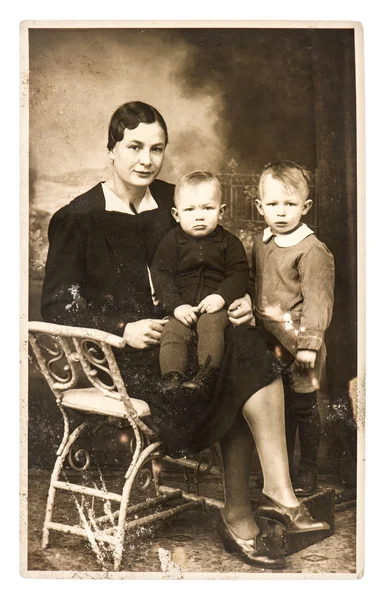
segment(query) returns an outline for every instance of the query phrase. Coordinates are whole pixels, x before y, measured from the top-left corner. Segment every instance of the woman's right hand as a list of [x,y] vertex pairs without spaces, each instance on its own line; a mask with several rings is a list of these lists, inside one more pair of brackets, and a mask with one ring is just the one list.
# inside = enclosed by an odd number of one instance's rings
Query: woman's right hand
[[167,320],[155,319],[143,319],[135,322],[129,323],[128,322],[125,328],[123,336],[129,346],[138,349],[145,349],[154,346],[159,345],[162,332]]

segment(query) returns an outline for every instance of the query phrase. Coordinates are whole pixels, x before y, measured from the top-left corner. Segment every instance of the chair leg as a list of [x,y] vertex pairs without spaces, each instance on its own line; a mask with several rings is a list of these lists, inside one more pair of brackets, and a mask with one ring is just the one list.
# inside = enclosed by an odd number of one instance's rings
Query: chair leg
[[155,491],[158,496],[160,493],[159,488],[161,484],[161,464],[160,460],[156,459],[154,459],[150,462],[152,462],[152,470],[154,481]]
[[118,571],[120,567],[123,553],[125,536],[125,532],[127,509],[132,487],[136,477],[143,463],[148,459],[152,452],[160,446],[160,442],[154,442],[145,448],[140,454],[135,465],[130,468],[130,474],[125,483],[123,489],[116,532],[116,544],[114,550],[114,570]]
[[73,444],[88,425],[88,422],[84,422],[76,428],[68,438],[68,440],[61,453],[57,457],[51,477],[47,501],[45,519],[43,529],[42,547],[43,549],[47,548],[49,540],[49,524],[51,521],[54,508],[54,503],[56,491],[55,484],[59,479],[61,472],[63,468],[65,459]]

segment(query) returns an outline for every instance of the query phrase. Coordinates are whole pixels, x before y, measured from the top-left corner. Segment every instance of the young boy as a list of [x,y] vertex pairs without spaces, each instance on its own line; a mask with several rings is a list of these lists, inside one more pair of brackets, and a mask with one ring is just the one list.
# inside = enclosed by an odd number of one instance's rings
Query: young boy
[[[259,198],[256,202],[259,213],[264,216],[267,227],[255,240],[252,257],[255,280],[255,300],[256,316],[277,339],[296,358],[288,370],[288,382],[285,387],[286,426],[289,461],[292,474],[296,431],[298,426],[301,455],[301,459],[294,486],[297,496],[311,495],[317,487],[317,457],[321,433],[321,423],[317,400],[317,390],[326,355],[324,334],[331,320],[334,296],[334,262],[332,254],[307,225],[301,222],[301,217],[309,211],[313,202],[309,198],[309,174],[304,168],[290,161],[267,164],[261,175],[259,185]],[[276,351],[280,353],[279,344]]]
[[[156,295],[170,317],[161,337],[160,360],[164,391],[172,392],[183,386],[206,396],[210,393],[224,353],[224,331],[228,325],[227,308],[234,300],[243,296],[248,290],[249,269],[245,250],[240,240],[218,224],[222,217],[225,207],[222,201],[221,185],[217,178],[207,171],[195,171],[184,176],[178,182],[175,189],[173,216],[179,225],[162,239],[155,254],[151,270]],[[188,347],[196,332],[198,340],[197,348],[199,371],[191,381],[185,381],[188,356]]]

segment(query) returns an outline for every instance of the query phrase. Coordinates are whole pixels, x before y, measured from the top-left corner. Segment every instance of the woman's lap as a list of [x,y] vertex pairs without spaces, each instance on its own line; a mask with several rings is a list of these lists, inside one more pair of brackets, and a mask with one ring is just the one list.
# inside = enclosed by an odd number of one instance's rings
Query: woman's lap
[[115,356],[129,395],[146,401],[150,405],[153,425],[159,432],[161,438],[169,454],[178,453],[182,450],[187,451],[191,444],[192,434],[206,414],[206,404],[191,401],[191,394],[181,394],[176,400],[174,395],[170,394],[166,395],[162,393],[161,384],[161,375],[159,365],[159,347],[138,353],[128,352],[121,352]]
[[226,347],[224,359],[218,378],[214,396],[209,403],[202,401],[192,401],[191,396],[181,394],[176,403],[175,397],[162,395],[160,386],[161,378],[159,366],[159,348],[136,352],[119,352],[116,357],[124,380],[130,395],[147,401],[150,406],[154,423],[170,453],[191,448],[191,451],[199,451],[219,440],[231,427],[244,402],[253,394],[279,377],[288,364],[277,359],[273,353],[271,341],[266,337],[265,330],[251,326],[241,326],[236,328],[230,327],[226,330]]
[[282,372],[287,368],[288,362],[277,359],[273,352],[274,341],[267,336],[264,329],[247,325],[234,328],[228,328],[226,332],[226,348],[225,355],[218,378],[215,394],[205,417],[204,424],[197,433],[194,439],[194,447],[200,450],[217,441],[229,430],[246,400],[259,390],[268,385],[281,376]]

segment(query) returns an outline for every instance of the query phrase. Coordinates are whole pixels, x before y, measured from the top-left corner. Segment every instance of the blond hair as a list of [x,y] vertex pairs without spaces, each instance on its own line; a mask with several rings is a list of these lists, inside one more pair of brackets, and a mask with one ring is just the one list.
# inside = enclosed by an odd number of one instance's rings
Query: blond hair
[[187,173],[179,179],[176,184],[174,196],[174,201],[176,205],[182,188],[190,186],[195,187],[203,183],[213,183],[217,190],[220,202],[222,198],[222,190],[221,185],[218,179],[211,172],[203,170],[198,170]]
[[263,194],[263,185],[267,176],[270,175],[275,179],[281,181],[288,189],[303,190],[307,200],[310,188],[310,175],[306,168],[297,164],[297,163],[290,161],[281,161],[267,164],[262,171],[259,182],[259,197],[262,198]]

